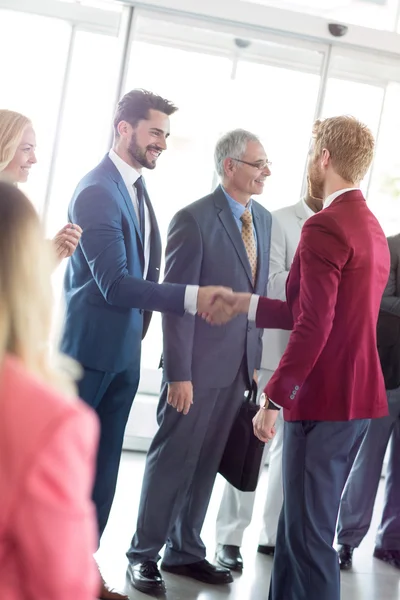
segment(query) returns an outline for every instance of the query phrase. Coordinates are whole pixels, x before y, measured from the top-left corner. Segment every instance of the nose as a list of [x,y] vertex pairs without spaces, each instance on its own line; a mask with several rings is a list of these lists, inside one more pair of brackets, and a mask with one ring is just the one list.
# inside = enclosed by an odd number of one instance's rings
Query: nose
[[29,162],[36,165],[37,161],[36,155],[34,150],[32,150],[30,154]]
[[271,175],[271,171],[269,166],[267,164],[263,170],[263,174],[267,175],[265,176],[269,176]]
[[167,148],[167,140],[165,136],[160,136],[160,138],[157,143],[162,150],[166,150]]

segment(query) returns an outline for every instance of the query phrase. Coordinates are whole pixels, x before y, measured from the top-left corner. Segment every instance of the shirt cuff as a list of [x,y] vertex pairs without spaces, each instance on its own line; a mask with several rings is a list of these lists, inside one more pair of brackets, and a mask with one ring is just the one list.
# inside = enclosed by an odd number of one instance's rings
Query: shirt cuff
[[187,285],[186,287],[184,301],[184,308],[186,312],[192,315],[197,315],[197,305],[199,286],[195,285]]
[[250,301],[248,315],[248,320],[251,321],[256,321],[256,315],[260,296],[258,295],[252,295]]

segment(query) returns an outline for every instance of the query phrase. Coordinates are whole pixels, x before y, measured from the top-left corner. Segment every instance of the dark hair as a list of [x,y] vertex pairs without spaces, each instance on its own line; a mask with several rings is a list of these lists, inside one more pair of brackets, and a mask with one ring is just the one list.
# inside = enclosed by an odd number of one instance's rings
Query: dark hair
[[169,116],[179,110],[173,103],[149,91],[142,89],[134,89],[123,96],[118,103],[114,119],[114,129],[115,135],[118,135],[118,124],[122,121],[127,121],[132,127],[136,127],[139,121],[149,119],[149,109],[157,110]]

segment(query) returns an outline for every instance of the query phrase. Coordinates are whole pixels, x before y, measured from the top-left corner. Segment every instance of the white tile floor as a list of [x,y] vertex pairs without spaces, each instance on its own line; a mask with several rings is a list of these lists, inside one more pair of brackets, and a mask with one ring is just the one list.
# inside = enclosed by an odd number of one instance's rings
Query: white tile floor
[[[269,469],[266,468],[261,479],[252,523],[246,532],[242,549],[244,561],[244,572],[240,575],[234,573],[234,583],[229,586],[218,587],[201,584],[186,578],[165,574],[165,580],[168,588],[167,600],[267,600],[272,559],[256,553],[260,526],[257,515],[262,515],[263,503]],[[117,491],[108,527],[103,537],[102,546],[97,555],[97,559],[108,582],[114,586],[123,589],[125,585],[125,574],[127,562],[125,554],[135,529],[145,454],[124,451],[122,459]],[[354,555],[354,571],[342,574],[342,600],[400,600],[400,572],[372,558],[375,531],[379,521],[383,495],[383,486],[381,482],[378,494],[372,526],[368,535]],[[224,483],[223,479],[218,476],[203,531],[203,539],[208,549],[208,559],[213,560],[215,544],[215,522]],[[132,600],[145,600],[150,597],[126,588]]]

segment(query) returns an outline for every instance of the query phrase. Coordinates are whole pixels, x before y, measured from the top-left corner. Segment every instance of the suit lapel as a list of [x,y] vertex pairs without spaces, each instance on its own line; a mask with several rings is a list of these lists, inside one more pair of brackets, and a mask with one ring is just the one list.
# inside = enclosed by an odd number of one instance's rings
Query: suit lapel
[[229,236],[250,281],[253,286],[251,269],[244,244],[241,235],[223,191],[219,186],[214,194],[214,200],[218,212],[218,216],[228,235]]
[[302,229],[302,228],[304,224],[307,219],[307,215],[305,212],[302,199],[295,206],[295,213],[297,218],[297,222],[300,229]]
[[267,261],[269,262],[269,253],[266,252],[266,248],[262,247],[262,243],[266,238],[266,232],[262,230],[261,220],[257,211],[255,204],[253,202],[253,209],[254,225],[256,233],[257,239],[257,268],[256,279],[254,287],[260,294],[264,295],[265,290],[258,290],[258,283],[260,278],[260,274],[268,272],[269,268]]
[[133,203],[126,186],[119,171],[111,160],[107,154],[101,164],[108,170],[118,189],[119,193],[123,200],[128,210],[128,212],[132,221],[138,242],[138,245],[142,267],[144,264],[143,242],[141,234],[140,227],[133,205]]

